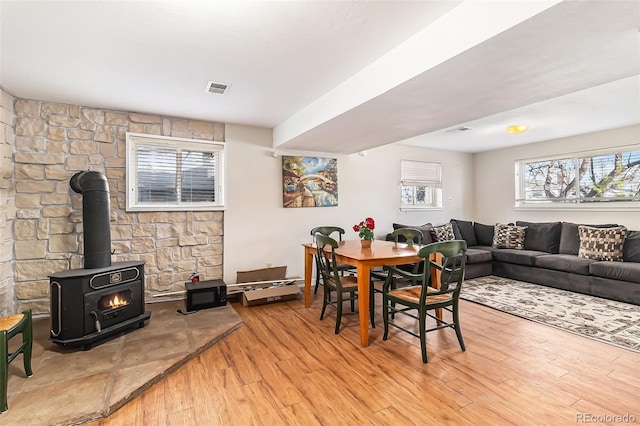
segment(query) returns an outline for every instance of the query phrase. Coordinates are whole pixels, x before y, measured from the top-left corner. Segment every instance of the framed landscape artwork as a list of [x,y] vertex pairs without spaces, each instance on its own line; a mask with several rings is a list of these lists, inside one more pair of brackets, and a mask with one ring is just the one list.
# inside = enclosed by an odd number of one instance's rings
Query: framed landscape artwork
[[317,157],[282,156],[283,202],[284,208],[305,207],[325,207],[338,205],[337,164],[337,159]]

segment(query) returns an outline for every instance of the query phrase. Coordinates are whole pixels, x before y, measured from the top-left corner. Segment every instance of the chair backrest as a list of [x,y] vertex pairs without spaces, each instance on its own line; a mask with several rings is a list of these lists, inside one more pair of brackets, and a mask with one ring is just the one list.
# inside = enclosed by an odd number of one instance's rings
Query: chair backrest
[[342,242],[342,235],[345,234],[345,230],[343,228],[335,226],[319,226],[313,228],[310,233],[315,242],[315,235],[320,234],[324,236],[330,236],[335,233],[337,233],[337,240]]
[[420,245],[422,242],[423,235],[421,231],[415,228],[406,227],[408,228],[400,228],[392,232],[389,236],[392,239],[397,243],[403,241],[399,241],[399,237],[404,237],[404,238],[408,244],[416,244]]
[[[335,226],[320,226],[314,227],[311,231],[312,241],[316,243],[316,234],[324,236],[330,236],[333,234],[337,234],[337,240],[342,242],[342,235],[346,232],[343,228]],[[321,273],[322,269],[320,262],[319,256],[314,256],[318,273]]]
[[[464,280],[466,261],[467,242],[463,240],[452,240],[447,241],[432,243],[421,248],[418,253],[419,257],[424,258],[425,266],[423,274],[423,293],[426,298],[427,286],[431,284],[432,273],[434,269],[440,272],[440,289],[436,292],[431,291],[429,295],[450,293],[454,293],[454,297],[458,296]],[[441,259],[433,260],[431,255],[441,254]]]
[[[335,250],[340,244],[334,239],[328,236],[323,235],[320,233],[316,233],[314,237],[316,242],[318,267],[325,283],[330,282],[335,282],[336,286],[341,287],[340,276],[337,269],[337,263],[335,257]],[[326,249],[328,245],[330,249]]]

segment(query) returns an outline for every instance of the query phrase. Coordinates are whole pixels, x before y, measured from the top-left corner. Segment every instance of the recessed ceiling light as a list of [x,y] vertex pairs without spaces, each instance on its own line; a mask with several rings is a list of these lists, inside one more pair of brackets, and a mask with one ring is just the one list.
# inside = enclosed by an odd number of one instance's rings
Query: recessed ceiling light
[[506,128],[507,132],[511,133],[512,134],[519,134],[525,132],[529,127],[530,126],[526,124],[524,125],[511,125]]
[[225,94],[228,90],[230,84],[218,82],[210,81],[208,81],[205,91],[208,93],[217,94]]

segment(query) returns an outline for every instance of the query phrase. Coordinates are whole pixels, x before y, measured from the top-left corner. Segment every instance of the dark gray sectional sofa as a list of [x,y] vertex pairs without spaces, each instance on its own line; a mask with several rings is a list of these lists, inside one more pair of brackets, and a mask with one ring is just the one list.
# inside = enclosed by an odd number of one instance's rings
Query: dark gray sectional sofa
[[[622,261],[602,261],[578,257],[580,242],[577,224],[566,222],[516,222],[515,225],[525,227],[524,249],[492,248],[494,230],[494,226],[459,220],[451,220],[455,237],[466,241],[468,245],[466,275],[467,279],[490,275],[494,275],[538,284],[633,304],[640,305],[640,231],[628,231],[624,241]],[[433,226],[429,223],[421,226],[410,226],[423,231],[423,245],[433,242],[430,230]],[[593,227],[612,227],[618,225],[587,225]],[[394,223],[394,229],[407,226]]]

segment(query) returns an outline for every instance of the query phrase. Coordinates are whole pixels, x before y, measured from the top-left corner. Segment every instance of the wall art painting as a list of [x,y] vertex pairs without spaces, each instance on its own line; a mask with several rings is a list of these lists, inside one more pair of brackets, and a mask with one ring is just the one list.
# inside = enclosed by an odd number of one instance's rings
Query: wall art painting
[[337,164],[337,159],[317,157],[282,156],[283,202],[284,208],[303,207],[325,207],[338,205]]

